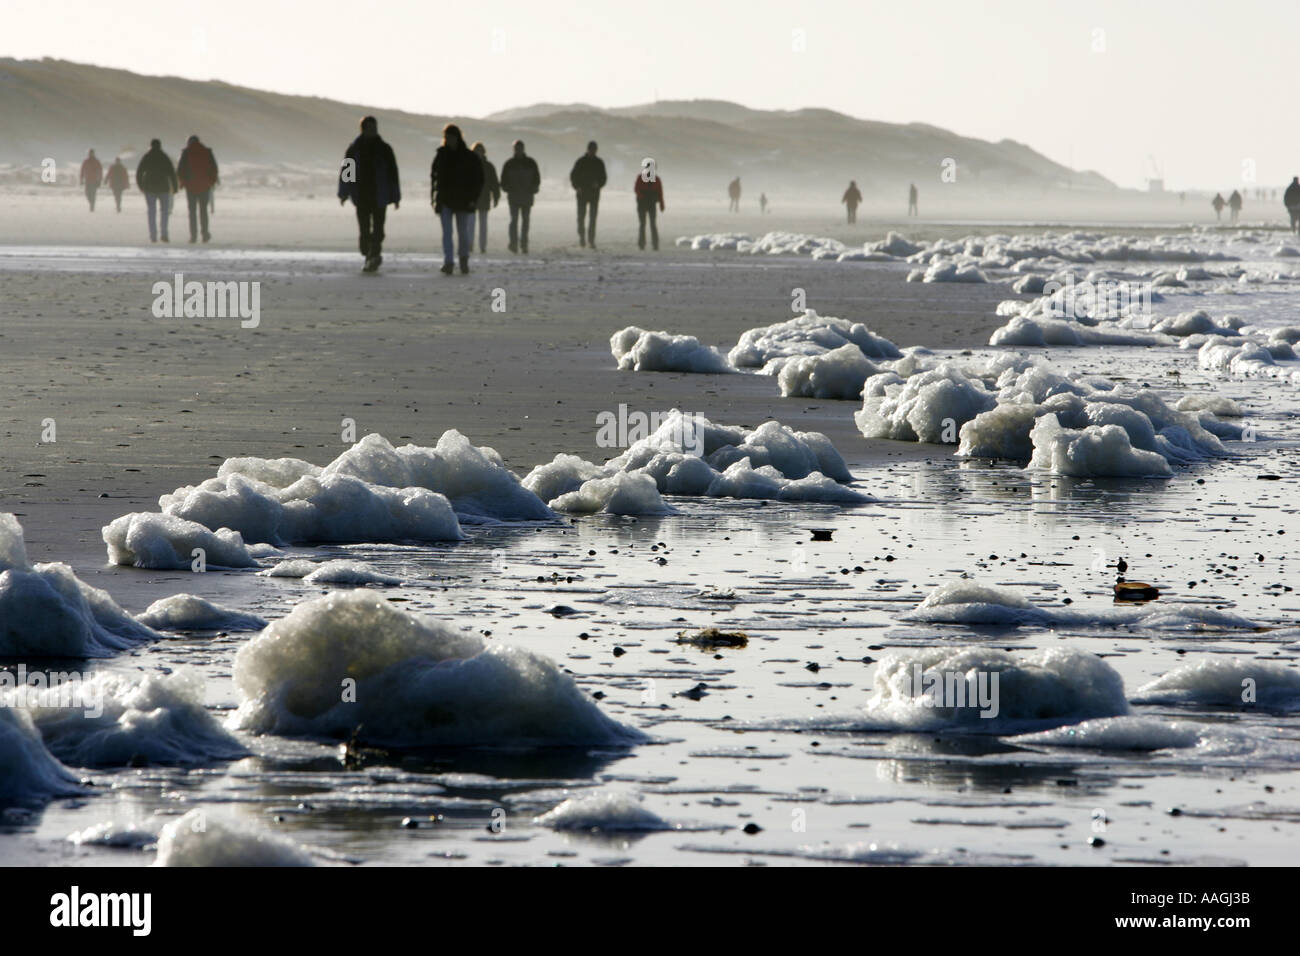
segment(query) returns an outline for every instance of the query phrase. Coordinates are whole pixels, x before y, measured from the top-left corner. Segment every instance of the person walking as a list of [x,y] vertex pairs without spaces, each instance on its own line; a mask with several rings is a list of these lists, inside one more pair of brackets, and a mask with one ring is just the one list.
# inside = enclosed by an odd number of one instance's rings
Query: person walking
[[485,145],[481,142],[476,142],[472,149],[482,163],[484,178],[477,204],[477,235],[481,254],[486,252],[488,215],[490,209],[498,205],[501,192],[497,172],[493,164],[487,159]]
[[375,273],[382,263],[382,248],[387,207],[391,203],[395,210],[400,209],[401,193],[397,162],[391,146],[379,136],[375,116],[365,116],[360,123],[360,133],[348,147],[341,167],[337,193],[341,205],[352,199],[358,223],[360,252],[365,261],[362,272]]
[[175,168],[169,156],[162,150],[160,139],[153,138],[149,149],[142,158],[136,169],[136,185],[145,195],[147,206],[147,216],[151,242],[157,242],[160,236],[162,242],[169,242],[168,227],[172,198],[179,188]]
[[510,212],[509,235],[509,248],[511,252],[528,253],[528,237],[530,213],[534,198],[540,187],[540,171],[535,161],[525,153],[525,145],[520,139],[513,143],[513,155],[503,164],[500,176],[501,189],[506,193]]
[[196,243],[200,230],[204,244],[210,240],[209,221],[210,192],[219,180],[217,163],[211,149],[200,142],[198,135],[190,135],[177,164],[177,179],[186,192],[187,197],[190,243]]
[[92,148],[80,167],[79,184],[84,186],[85,194],[88,200],[90,211],[93,212],[95,208],[96,193],[103,179],[103,171],[101,162],[97,158]]
[[1221,194],[1217,193],[1211,201],[1211,204],[1216,214],[1216,221],[1221,221],[1221,213],[1226,204],[1226,203]]
[[107,170],[104,177],[104,184],[109,187],[113,195],[117,213],[121,212],[122,195],[129,186],[129,173],[119,157],[115,157],[113,164]]
[[908,216],[919,216],[918,203],[918,191],[916,186],[913,182],[909,187],[909,195]]
[[847,221],[850,225],[856,222],[856,209],[861,202],[863,197],[858,188],[855,181],[850,181],[849,185],[842,197],[841,202],[846,206],[847,214]]
[[665,210],[663,194],[662,181],[656,172],[642,172],[637,174],[634,185],[639,226],[638,247],[645,250],[647,221],[648,220],[652,246],[656,252],[659,248],[659,239],[656,218],[656,205],[660,213]]
[[1283,201],[1289,215],[1291,230],[1300,236],[1300,177],[1294,177],[1284,192]]
[[605,164],[597,155],[598,144],[593,140],[588,143],[586,153],[577,159],[570,174],[570,182],[576,193],[577,209],[577,223],[580,246],[590,246],[594,251],[597,214],[601,189],[606,185],[607,179]]
[[759,201],[760,207],[760,215],[766,214],[768,204],[768,200],[765,193],[761,193]]
[[[453,252],[458,252],[461,274],[468,274],[476,212],[483,187],[484,173],[482,161],[466,144],[457,124],[449,123],[444,127],[442,144],[436,151],[431,167],[431,202],[441,221],[444,262],[440,272],[447,275],[454,274]],[[453,228],[457,242],[453,244]]]
[[740,177],[737,177],[730,182],[728,187],[729,203],[729,211],[738,213],[740,209],[741,185]]
[[1238,224],[1239,217],[1243,204],[1243,197],[1239,191],[1234,190],[1231,194],[1228,200],[1228,207],[1230,211],[1230,222],[1233,226]]

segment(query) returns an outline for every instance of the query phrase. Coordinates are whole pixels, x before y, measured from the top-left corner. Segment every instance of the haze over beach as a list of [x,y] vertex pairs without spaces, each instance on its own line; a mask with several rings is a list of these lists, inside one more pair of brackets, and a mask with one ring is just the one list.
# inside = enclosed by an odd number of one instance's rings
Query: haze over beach
[[[0,42],[0,865],[106,868],[104,887],[148,890],[157,928],[132,896],[117,925],[168,937],[196,888],[124,868],[305,866],[360,869],[339,932],[370,905],[405,912],[406,866],[905,866],[879,904],[973,912],[1003,895],[1033,910],[1063,878],[1092,909],[1071,916],[1086,933],[1139,916],[1234,928],[1258,912],[1220,867],[1292,865],[1296,859],[1300,706],[1297,485],[1300,481],[1300,134],[1277,104],[1300,11],[1280,3],[863,6],[487,4],[464,10],[400,3],[372,10],[233,1],[220,8],[140,2],[120,29],[104,30],[92,3],[19,5]],[[55,929],[109,919],[62,871],[32,877],[30,910]],[[1176,866],[1178,885],[1226,891],[1160,903],[1146,869]],[[999,866],[996,879],[940,889],[941,871]],[[256,893],[319,894],[307,882],[250,880]],[[1051,883],[1015,869],[1089,867]]]

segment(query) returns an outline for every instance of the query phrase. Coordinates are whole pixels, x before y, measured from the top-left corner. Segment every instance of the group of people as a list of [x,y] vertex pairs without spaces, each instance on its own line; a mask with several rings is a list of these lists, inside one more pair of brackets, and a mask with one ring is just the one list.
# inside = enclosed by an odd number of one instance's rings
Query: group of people
[[[527,254],[531,210],[541,186],[540,169],[520,139],[513,143],[511,155],[497,172],[482,142],[468,144],[459,126],[451,122],[444,127],[442,141],[434,155],[430,172],[430,202],[441,223],[444,274],[467,274],[476,234],[480,253],[487,251],[488,215],[505,193],[509,209],[508,248],[513,253]],[[400,209],[401,193],[397,162],[392,147],[379,136],[376,117],[366,116],[360,123],[360,134],[347,148],[340,171],[337,193],[341,206],[352,200],[358,221],[359,245],[365,272],[375,272],[381,264],[387,206]],[[607,184],[607,171],[593,140],[571,169],[570,181],[577,198],[577,226],[580,245],[595,249],[597,217],[601,192]],[[652,165],[638,173],[634,189],[640,226],[639,247],[645,249],[647,224],[653,249],[660,248],[655,212],[664,210],[662,183]]]
[[[1300,236],[1300,177],[1294,177],[1283,193],[1283,203],[1288,213],[1290,230]],[[1224,208],[1229,210],[1231,225],[1237,225],[1244,202],[1241,192],[1234,189],[1226,201],[1220,193],[1216,193],[1211,201],[1211,205],[1215,212],[1217,221],[1221,221]],[[1255,195],[1260,196],[1262,191],[1257,189]],[[1275,190],[1272,195],[1276,197]]]
[[[212,191],[219,181],[217,161],[211,149],[202,143],[197,135],[191,135],[175,165],[162,148],[160,140],[155,138],[137,166],[135,182],[146,198],[148,225],[151,242],[169,242],[169,226],[172,198],[181,188],[185,189],[188,203],[190,242],[210,242],[209,213],[215,209]],[[84,186],[91,212],[95,209],[96,193],[101,185],[107,185],[113,193],[117,211],[121,211],[122,195],[129,186],[129,174],[120,157],[116,157],[106,172],[92,148],[80,168],[79,183]]]

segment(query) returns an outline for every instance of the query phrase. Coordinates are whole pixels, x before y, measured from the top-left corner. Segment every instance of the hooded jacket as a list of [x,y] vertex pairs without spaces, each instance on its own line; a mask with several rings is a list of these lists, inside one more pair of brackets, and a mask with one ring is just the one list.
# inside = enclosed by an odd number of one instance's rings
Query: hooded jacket
[[193,138],[182,151],[177,166],[176,173],[179,183],[187,192],[206,193],[219,181],[217,163],[212,150],[200,142],[197,138]]
[[580,195],[587,196],[597,195],[607,182],[606,168],[602,159],[589,153],[585,153],[575,162],[570,175],[570,181],[572,186]]
[[502,166],[500,177],[501,188],[508,196],[511,202],[517,205],[531,206],[535,195],[539,190],[541,181],[539,168],[534,160],[527,155],[517,156],[512,155]]

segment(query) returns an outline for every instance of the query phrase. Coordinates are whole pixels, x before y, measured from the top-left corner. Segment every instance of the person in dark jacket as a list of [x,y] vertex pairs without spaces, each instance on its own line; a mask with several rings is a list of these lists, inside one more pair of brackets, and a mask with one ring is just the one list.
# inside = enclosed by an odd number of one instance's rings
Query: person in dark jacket
[[102,165],[92,148],[80,168],[79,183],[84,185],[85,193],[89,203],[90,211],[94,212],[96,193],[102,181],[103,173]]
[[444,127],[442,144],[436,151],[431,168],[431,203],[441,219],[444,264],[441,270],[445,275],[453,274],[453,224],[456,233],[461,274],[469,273],[469,257],[473,244],[474,219],[484,182],[484,171],[482,161],[467,145],[458,126],[450,123]]
[[909,185],[909,195],[908,216],[919,216],[918,199],[918,191],[916,185],[913,183]]
[[851,180],[849,185],[842,197],[841,202],[846,205],[847,213],[847,222],[852,225],[856,220],[856,210],[858,206],[862,201],[862,195],[855,182]]
[[1283,194],[1283,201],[1290,218],[1290,228],[1300,236],[1300,177],[1293,177],[1293,179]]
[[1227,205],[1221,194],[1217,193],[1211,201],[1211,204],[1215,211],[1216,215],[1216,221],[1221,221],[1221,215],[1223,208]]
[[151,242],[159,241],[159,233],[156,210],[160,213],[161,238],[162,242],[169,242],[168,226],[172,197],[178,190],[178,181],[173,162],[162,149],[160,140],[155,138],[151,142],[150,150],[145,153],[137,167],[136,176],[137,187],[145,194],[147,205],[147,216]]
[[525,154],[525,144],[517,139],[513,145],[513,156],[503,164],[499,183],[507,196],[510,213],[509,236],[509,247],[511,252],[528,253],[528,237],[530,213],[534,198],[540,187],[540,172],[536,162]]
[[205,244],[210,240],[209,223],[210,192],[219,180],[218,168],[215,156],[210,148],[201,143],[197,135],[191,135],[177,163],[177,179],[186,192],[187,197],[190,243],[196,243],[201,226],[202,240]]
[[656,217],[656,204],[660,212],[664,211],[664,205],[662,181],[655,170],[643,169],[636,177],[634,185],[639,226],[638,247],[644,251],[646,239],[646,228],[648,219],[653,249],[657,251],[659,246]]
[[382,247],[387,206],[391,203],[396,211],[400,207],[401,195],[398,169],[393,149],[378,135],[376,117],[366,116],[360,122],[360,134],[348,147],[341,167],[337,193],[341,205],[352,199],[358,223],[360,252],[366,261],[362,271],[374,273],[382,263]]
[[477,230],[480,252],[486,253],[488,213],[490,209],[498,205],[501,192],[497,172],[493,164],[487,159],[485,145],[481,142],[476,142],[473,147],[473,151],[479,158],[482,164],[484,176],[483,186],[478,198],[477,209],[478,213]]
[[129,173],[119,157],[115,157],[114,162],[105,173],[104,182],[111,190],[116,204],[116,211],[120,213],[122,196],[124,192],[129,186]]
[[1239,215],[1243,205],[1243,197],[1239,191],[1235,190],[1230,195],[1228,202],[1228,207],[1230,211],[1230,223],[1235,226],[1238,223]]
[[736,177],[728,186],[729,206],[729,211],[734,212],[739,212],[740,208],[741,186],[740,177]]
[[577,223],[580,245],[584,247],[588,245],[595,250],[595,232],[600,192],[607,182],[606,167],[597,154],[598,145],[594,140],[587,144],[587,152],[576,161],[570,175],[570,182],[576,193],[577,205]]

